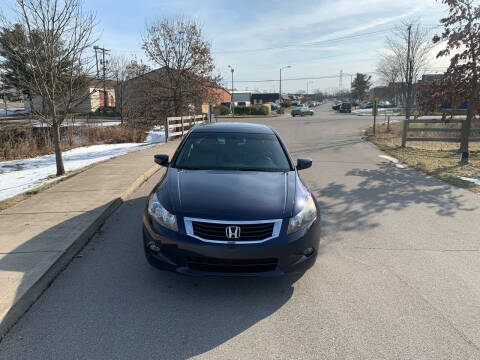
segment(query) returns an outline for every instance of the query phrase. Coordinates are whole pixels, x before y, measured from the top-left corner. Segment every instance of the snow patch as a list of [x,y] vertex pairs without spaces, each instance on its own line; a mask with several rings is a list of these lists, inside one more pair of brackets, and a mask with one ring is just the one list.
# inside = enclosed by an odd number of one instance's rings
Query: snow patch
[[396,167],[402,169],[406,168],[406,166],[400,163],[399,160],[393,157],[386,155],[378,155],[378,157],[385,159],[395,164]]
[[[98,127],[117,126],[121,124],[121,122],[119,121],[110,121],[88,122],[82,121],[72,122],[66,121],[61,124],[62,127],[72,126],[77,127],[85,126],[92,127]],[[48,123],[44,122],[35,122],[31,125],[34,127],[41,128],[46,128],[51,126]]]
[[165,135],[164,126],[155,126],[152,130],[147,133],[146,143],[152,143],[165,142]]
[[[5,116],[19,114],[24,114],[29,112],[23,108],[8,108],[6,112],[4,108],[0,109],[0,116]],[[3,104],[0,105],[3,106]]]
[[396,164],[399,163],[399,160],[390,156],[386,155],[379,155],[380,158],[383,158]]
[[465,177],[458,177],[462,180],[474,183],[475,184],[480,186],[480,180],[478,179],[471,178]]
[[[51,178],[56,172],[55,154],[52,154],[33,158],[18,160],[0,162],[0,200],[3,200],[56,180],[59,178]],[[64,167],[66,171],[73,171],[89,165],[98,162],[133,151],[141,150],[154,145],[152,143],[164,142],[165,138],[164,128],[156,127],[147,133],[147,138],[145,143],[128,143],[96,145],[76,148],[68,151],[63,152]]]

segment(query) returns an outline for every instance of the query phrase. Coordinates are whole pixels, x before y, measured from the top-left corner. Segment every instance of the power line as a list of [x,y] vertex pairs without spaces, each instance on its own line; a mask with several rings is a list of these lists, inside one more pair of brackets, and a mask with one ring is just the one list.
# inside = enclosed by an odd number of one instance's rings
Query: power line
[[[285,81],[290,81],[309,80],[314,80],[331,79],[335,79],[340,77],[339,73],[334,75],[314,76],[303,77],[291,78],[282,78],[282,82]],[[267,79],[263,80],[235,80],[236,83],[253,83],[272,82],[277,82],[280,80],[278,79]],[[362,72],[365,74],[373,74],[376,72]],[[343,75],[351,75],[349,74],[343,73]]]
[[[370,32],[351,35],[330,39],[311,42],[297,43],[293,43],[282,45],[270,47],[249,49],[231,50],[225,50],[215,51],[212,53],[217,54],[240,53],[251,52],[264,51],[281,49],[298,47],[311,46],[317,46],[322,44],[327,43],[345,40],[356,39],[354,38],[369,36],[392,31],[397,27],[390,27],[388,28],[374,31]],[[443,25],[424,25],[420,28],[433,28],[440,27]]]
[[226,50],[214,51],[215,54],[238,53],[252,52],[272,50],[288,48],[296,47],[311,46],[316,46],[320,45],[324,43],[339,41],[344,40],[355,38],[362,36],[366,36],[383,32],[389,31],[392,29],[383,29],[385,30],[380,30],[373,32],[353,35],[331,39],[312,42],[298,43],[294,43],[282,45],[271,47],[260,48],[250,49],[230,50]]

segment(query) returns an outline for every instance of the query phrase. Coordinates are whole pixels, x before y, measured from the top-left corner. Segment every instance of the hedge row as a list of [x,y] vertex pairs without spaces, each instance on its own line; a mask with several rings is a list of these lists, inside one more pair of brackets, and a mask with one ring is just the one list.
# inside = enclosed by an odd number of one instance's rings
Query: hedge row
[[235,107],[235,114],[240,115],[268,115],[268,108],[264,106],[255,106],[245,107],[241,106],[239,107]]
[[230,110],[229,107],[228,107],[224,105],[218,105],[220,106],[216,106],[214,110],[218,110],[220,115],[226,115],[230,114]]

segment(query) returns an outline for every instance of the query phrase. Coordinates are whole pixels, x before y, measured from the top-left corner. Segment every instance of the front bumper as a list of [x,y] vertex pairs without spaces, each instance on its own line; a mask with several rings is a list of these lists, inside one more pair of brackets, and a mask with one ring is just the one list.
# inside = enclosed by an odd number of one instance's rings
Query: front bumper
[[[283,221],[280,236],[262,243],[252,244],[226,244],[208,243],[187,235],[184,228],[180,227],[178,232],[171,231],[152,223],[149,216],[145,213],[143,224],[143,234],[144,248],[147,260],[151,265],[163,270],[168,270],[188,275],[201,276],[263,276],[267,277],[278,276],[288,273],[302,273],[314,265],[317,255],[320,236],[320,221],[319,217],[307,228],[291,235],[285,235],[288,221]],[[305,256],[304,251],[309,248],[315,249],[311,254]],[[150,248],[154,243],[155,252]]]

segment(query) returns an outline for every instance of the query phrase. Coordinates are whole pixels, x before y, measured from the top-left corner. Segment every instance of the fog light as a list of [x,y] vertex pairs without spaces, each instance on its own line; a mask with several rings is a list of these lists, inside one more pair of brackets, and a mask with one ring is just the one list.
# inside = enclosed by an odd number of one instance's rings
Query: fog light
[[149,242],[148,247],[152,252],[158,253],[160,251],[160,247],[153,242]]
[[312,254],[313,254],[314,250],[313,248],[308,248],[304,250],[304,255],[308,256]]

